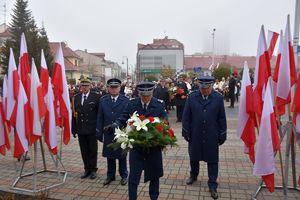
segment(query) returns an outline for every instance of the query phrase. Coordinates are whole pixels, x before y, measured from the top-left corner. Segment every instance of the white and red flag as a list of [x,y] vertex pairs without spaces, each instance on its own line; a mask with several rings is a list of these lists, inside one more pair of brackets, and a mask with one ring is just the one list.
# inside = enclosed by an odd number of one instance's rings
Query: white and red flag
[[273,108],[273,104],[270,81],[267,86],[264,98],[263,110],[262,112],[258,140],[257,149],[255,157],[255,161],[254,165],[253,174],[257,176],[262,176],[263,179],[269,191],[272,192],[274,191],[274,184],[275,162],[274,153],[280,149],[280,141],[277,128],[275,114]]
[[6,124],[6,117],[4,113],[3,107],[2,103],[4,102],[0,101],[0,154],[4,155],[5,157],[6,153],[6,149],[9,150],[10,148],[10,146],[8,134],[9,133],[8,128]]
[[266,42],[265,34],[264,30],[264,26],[262,24],[261,28],[258,42],[258,46],[256,59],[255,70],[255,74],[253,87],[254,93],[253,92],[254,100],[254,105],[255,111],[258,115],[258,117],[260,117],[262,112],[263,98],[266,85],[267,85],[268,79],[271,75],[271,69],[269,56],[267,47]]
[[47,109],[47,111],[44,123],[45,131],[45,142],[47,145],[51,153],[55,155],[57,154],[57,138],[56,129],[54,100],[54,96],[51,82],[51,78],[49,76],[48,69],[45,58],[43,50],[42,49],[41,56],[40,79],[43,87],[44,88],[45,96],[44,98]]
[[20,77],[21,80],[26,93],[27,97],[30,97],[30,66],[29,59],[28,55],[27,46],[25,35],[23,32],[21,36],[20,51],[19,64],[18,68]]
[[57,140],[56,127],[54,103],[54,96],[51,82],[51,78],[49,78],[48,81],[49,81],[48,86],[48,91],[45,97],[45,100],[48,112],[47,113],[45,119],[44,128],[45,126],[45,141],[50,151],[55,155],[57,154]]
[[269,30],[268,33],[268,39],[267,43],[269,58],[271,59],[273,55],[274,49],[276,45],[276,44],[279,34],[275,32]]
[[31,90],[30,95],[31,93],[30,101],[30,105],[32,117],[32,134],[30,137],[29,143],[30,145],[37,141],[37,140],[41,138],[42,134],[42,124],[41,122],[43,117],[45,117],[47,110],[44,99],[44,94],[43,90],[42,85],[40,82],[36,67],[34,60],[33,58],[32,60],[31,75]]
[[10,52],[8,69],[7,82],[7,102],[6,119],[9,120],[10,124],[13,126],[17,125],[16,124],[16,117],[17,105],[16,107],[19,89],[19,77],[15,61],[13,52],[11,48],[10,47]]
[[7,92],[8,88],[7,81],[7,75],[5,75],[3,79],[3,83],[2,94],[3,94],[2,101],[2,107],[4,115],[4,118],[6,122],[9,133],[11,129],[9,121],[7,118]]
[[292,110],[294,113],[294,119],[296,131],[298,133],[300,133],[300,74],[298,74],[298,78],[297,85],[295,92],[294,98],[293,101]]
[[249,69],[247,63],[248,62],[245,62],[243,72],[243,74],[241,86],[241,92],[239,109],[238,120],[237,132],[237,136],[242,139],[245,144],[245,153],[249,154],[249,157],[253,164],[255,161],[255,141],[256,143],[255,126],[254,110],[253,105],[253,94],[252,87],[249,74]]
[[283,39],[281,47],[282,49],[280,61],[278,68],[278,73],[277,75],[277,71],[275,71],[273,80],[277,83],[276,96],[276,106],[278,107],[279,113],[280,115],[284,114],[285,108],[284,110],[285,105],[291,102],[291,87],[295,84],[296,80],[296,69],[295,64],[294,53],[291,41],[290,24],[290,18],[288,14],[287,21],[287,22]]
[[19,82],[19,93],[17,103],[17,108],[16,119],[18,123],[16,124],[14,138],[14,157],[19,158],[27,151],[28,151],[28,139],[27,141],[28,135],[28,131],[26,128],[30,126],[28,119],[29,113],[28,106],[25,105],[29,102],[28,101],[25,91],[22,84],[21,79]]
[[52,83],[54,88],[55,108],[57,112],[57,116],[56,121],[57,125],[62,126],[64,127],[63,140],[64,144],[68,144],[69,140],[70,140],[71,128],[71,116],[72,114],[71,109],[69,92],[66,78],[64,60],[61,44],[59,44],[59,46],[56,52],[55,61],[52,78]]
[[42,84],[43,90],[44,88],[45,95],[46,95],[48,90],[49,74],[46,61],[45,58],[43,48],[41,51],[41,58],[40,75],[40,81]]

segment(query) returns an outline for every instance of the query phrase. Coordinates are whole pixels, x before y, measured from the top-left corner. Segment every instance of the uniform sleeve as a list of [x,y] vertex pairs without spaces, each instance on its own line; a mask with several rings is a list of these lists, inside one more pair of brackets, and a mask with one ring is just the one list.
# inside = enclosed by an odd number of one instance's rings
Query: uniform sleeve
[[220,98],[220,109],[218,114],[218,118],[219,132],[219,136],[221,136],[226,139],[227,131],[227,126],[226,115],[224,106],[224,102],[223,98]]
[[97,121],[96,126],[96,135],[99,137],[103,137],[103,125],[104,115],[102,107],[102,99],[100,99],[98,105]]
[[117,118],[113,124],[113,126],[114,128],[119,127],[121,128],[125,126],[128,119],[129,119],[130,115],[130,103],[129,101],[121,115]]
[[164,102],[160,103],[162,104],[162,112],[160,117],[165,119],[168,120],[168,116],[165,108],[165,103]]
[[191,112],[190,103],[190,99],[188,99],[185,104],[185,105],[182,118],[182,136],[185,137],[190,138],[191,132],[190,124],[191,120]]
[[74,96],[71,100],[72,114],[72,134],[75,135],[77,134],[77,112],[75,106],[75,98]]

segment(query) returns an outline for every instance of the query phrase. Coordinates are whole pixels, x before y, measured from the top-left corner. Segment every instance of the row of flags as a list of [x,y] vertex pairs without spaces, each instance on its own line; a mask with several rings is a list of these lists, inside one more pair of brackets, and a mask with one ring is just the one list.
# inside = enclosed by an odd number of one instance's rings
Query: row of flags
[[0,153],[6,155],[6,150],[10,148],[9,134],[14,133],[14,145],[13,156],[19,158],[27,151],[29,147],[43,137],[49,149],[52,154],[57,154],[57,140],[56,126],[64,127],[63,136],[62,136],[64,144],[68,144],[70,139],[71,121],[71,110],[69,94],[67,85],[63,55],[61,44],[57,49],[55,57],[55,62],[52,79],[49,74],[43,50],[41,50],[41,55],[40,78],[33,58],[31,67],[30,67],[26,41],[24,33],[22,33],[21,38],[19,62],[18,69],[16,65],[13,50],[10,49],[8,72],[3,81],[3,92],[2,101],[0,101]]
[[[269,32],[269,38],[267,43],[263,25],[261,28],[258,43],[254,82],[252,86],[249,74],[249,69],[245,61],[244,70],[242,79],[241,94],[238,120],[237,136],[243,140],[244,144],[244,153],[249,154],[249,158],[254,165],[253,174],[257,176],[261,176],[270,192],[274,192],[274,183],[275,163],[274,156],[280,149],[280,140],[278,132],[279,126],[275,116],[279,117],[285,113],[285,107],[291,103],[291,90],[297,79],[293,47],[291,41],[290,18],[288,15],[284,35],[282,30],[280,34],[273,32]],[[295,124],[298,132],[300,132],[300,73],[299,75],[298,82],[295,94],[293,102],[293,110],[295,118]],[[274,74],[272,78],[270,61],[278,38],[279,36],[279,45]],[[258,130],[258,143],[256,144],[256,139],[255,126]],[[300,176],[299,183],[300,185]]]

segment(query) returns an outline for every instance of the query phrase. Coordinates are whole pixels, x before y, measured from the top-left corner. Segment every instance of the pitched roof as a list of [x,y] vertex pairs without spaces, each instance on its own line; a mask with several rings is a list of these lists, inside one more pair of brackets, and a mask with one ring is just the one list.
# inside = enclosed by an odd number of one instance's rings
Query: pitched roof
[[169,39],[167,36],[162,39],[153,39],[153,43],[149,44],[144,44],[138,43],[138,50],[143,49],[184,49],[184,45],[182,43],[175,39]]
[[8,38],[12,37],[11,28],[10,27],[6,25],[7,28],[2,32],[0,33],[0,37],[4,38]]
[[[214,63],[216,64],[227,63],[237,68],[243,68],[245,60],[246,61],[247,61],[249,68],[253,68],[255,67],[256,57],[254,56],[237,56],[222,55],[218,56],[215,56]],[[186,55],[184,59],[185,70],[186,69],[192,69],[195,67],[209,68],[211,66],[212,62],[212,58],[211,56],[199,55]],[[273,56],[271,60],[271,67],[274,68],[276,60],[276,56]]]
[[[73,50],[66,45],[67,44],[63,42],[61,43],[62,45],[62,49],[64,57],[71,57],[80,58]],[[50,42],[49,44],[52,54],[55,55],[55,53],[59,45],[59,42]]]

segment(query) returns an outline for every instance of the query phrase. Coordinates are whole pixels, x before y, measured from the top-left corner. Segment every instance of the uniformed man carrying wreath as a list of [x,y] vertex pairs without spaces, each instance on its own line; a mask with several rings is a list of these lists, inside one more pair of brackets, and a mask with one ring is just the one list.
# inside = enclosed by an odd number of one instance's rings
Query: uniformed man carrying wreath
[[209,190],[213,199],[217,199],[218,197],[217,189],[218,185],[217,181],[218,175],[219,147],[221,145],[225,142],[227,133],[227,127],[223,96],[219,93],[213,90],[212,86],[214,82],[214,77],[210,76],[203,76],[199,78],[200,84],[200,90],[190,94],[186,102],[183,114],[182,127],[182,135],[189,145],[188,147],[190,160],[190,168],[191,166],[190,177],[186,183],[189,185],[193,184],[197,179],[199,172],[199,161],[204,161],[207,163],[208,173],[208,182]]
[[96,124],[98,108],[98,104],[100,96],[100,94],[90,90],[91,84],[91,80],[86,77],[81,77],[80,82],[80,88],[82,92],[74,96],[72,100],[72,107],[73,111],[72,120],[72,132],[74,139],[78,134],[78,137],[82,158],[84,165],[84,174],[80,177],[83,179],[89,177],[92,179],[96,179],[97,163],[97,150],[98,150],[96,134]]
[[[159,193],[159,178],[163,176],[162,151],[160,147],[155,148],[145,149],[142,147],[134,147],[130,150],[129,157],[129,162],[130,168],[128,184],[129,194],[129,200],[137,200],[137,190],[140,180],[143,169],[144,171],[144,182],[150,181],[149,187],[149,191],[150,199],[154,200],[158,199]],[[142,82],[136,86],[140,96],[134,99],[130,100],[127,106],[121,116],[117,119],[113,125],[113,128],[117,126],[121,128],[125,126],[127,121],[131,115],[135,112],[140,115],[144,115],[146,117],[152,117],[167,118],[167,115],[163,101],[156,99],[153,95],[154,83],[150,82]]]

